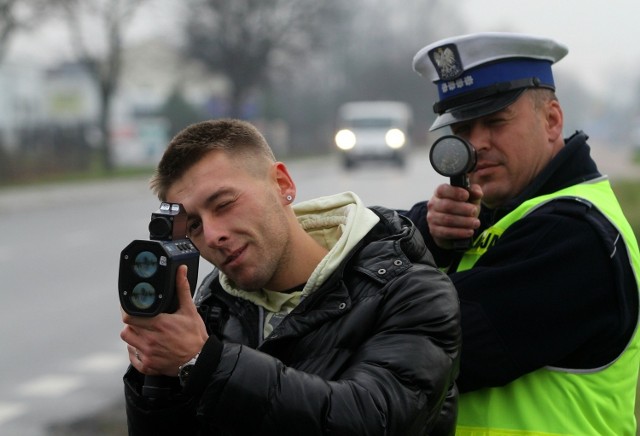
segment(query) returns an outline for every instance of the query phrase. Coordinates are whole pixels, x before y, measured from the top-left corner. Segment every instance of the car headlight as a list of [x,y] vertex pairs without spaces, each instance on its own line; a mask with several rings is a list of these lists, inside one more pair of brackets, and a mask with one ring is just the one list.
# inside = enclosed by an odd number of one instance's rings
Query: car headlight
[[394,128],[389,130],[385,135],[385,141],[388,146],[393,149],[398,149],[404,146],[406,140],[405,138],[405,134],[399,129]]
[[343,150],[350,150],[355,146],[356,142],[356,138],[355,134],[351,131],[347,129],[344,129],[337,132],[335,136],[335,142],[338,147]]

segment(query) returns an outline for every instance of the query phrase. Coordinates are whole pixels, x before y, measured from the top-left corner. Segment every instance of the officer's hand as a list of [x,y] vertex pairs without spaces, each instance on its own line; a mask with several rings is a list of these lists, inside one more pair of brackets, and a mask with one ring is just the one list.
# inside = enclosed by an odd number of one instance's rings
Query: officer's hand
[[479,185],[473,183],[469,191],[460,187],[455,187],[448,184],[442,184],[437,187],[432,197],[428,202],[427,224],[431,235],[438,246],[445,249],[452,249],[452,241],[472,237],[476,228],[480,227],[479,214],[482,191]]
[[191,297],[186,265],[182,265],[177,269],[176,288],[179,304],[178,310],[171,314],[162,313],[154,317],[135,317],[122,312],[122,317],[125,324],[120,336],[128,345],[129,356],[131,364],[140,372],[147,375],[158,375],[177,376],[179,366],[190,360],[201,350],[208,337],[204,323],[199,315]]

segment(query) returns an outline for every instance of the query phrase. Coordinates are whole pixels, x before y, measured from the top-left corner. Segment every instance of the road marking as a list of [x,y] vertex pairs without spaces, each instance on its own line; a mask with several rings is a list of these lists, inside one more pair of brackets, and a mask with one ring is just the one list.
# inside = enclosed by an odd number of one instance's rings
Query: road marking
[[81,386],[82,382],[82,377],[78,376],[52,375],[48,375],[36,379],[19,387],[18,391],[21,395],[39,397],[54,397],[63,396]]
[[0,402],[0,425],[7,421],[11,420],[15,417],[25,413],[26,411],[26,405],[19,403],[6,403]]
[[107,372],[121,370],[124,372],[128,363],[127,353],[124,349],[122,352],[114,353],[101,352],[89,355],[84,358],[79,360],[75,366],[78,371],[95,373],[98,372]]

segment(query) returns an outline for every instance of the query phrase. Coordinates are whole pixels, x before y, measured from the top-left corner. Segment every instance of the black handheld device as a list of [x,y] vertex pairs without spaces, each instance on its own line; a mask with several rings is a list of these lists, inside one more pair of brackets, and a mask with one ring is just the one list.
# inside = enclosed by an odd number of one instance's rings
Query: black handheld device
[[[162,313],[174,313],[178,307],[178,300],[175,287],[177,268],[185,263],[188,267],[187,277],[193,295],[197,282],[200,253],[187,236],[187,213],[181,204],[162,202],[158,210],[152,214],[149,226],[150,240],[134,240],[121,251],[120,260],[118,285],[120,304],[124,311],[132,316],[152,317]],[[146,375],[142,391],[143,395],[150,398],[167,397],[170,391],[167,377]]]
[[130,315],[151,317],[163,312],[172,313],[177,309],[177,299],[175,289],[176,272],[179,266],[185,263],[188,267],[187,277],[193,294],[197,282],[200,253],[187,236],[187,216],[182,204],[162,202],[157,211],[153,213],[149,224],[150,240],[135,240],[121,251],[118,287],[121,306]]
[[[450,178],[450,184],[453,186],[462,187],[466,189],[470,189],[470,184],[468,174],[474,170],[477,162],[476,151],[470,143],[461,137],[453,135],[445,135],[436,140],[432,146],[429,154],[430,162],[435,171],[442,175]],[[470,246],[472,241],[470,237],[462,240],[457,240],[453,242],[453,248],[457,251],[466,251]]]

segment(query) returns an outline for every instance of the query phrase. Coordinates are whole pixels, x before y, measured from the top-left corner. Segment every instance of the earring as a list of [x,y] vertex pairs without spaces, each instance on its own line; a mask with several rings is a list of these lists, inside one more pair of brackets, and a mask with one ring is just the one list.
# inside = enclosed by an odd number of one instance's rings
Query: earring
[[293,202],[293,197],[291,195],[287,195],[286,197],[287,201],[291,202],[292,200]]

